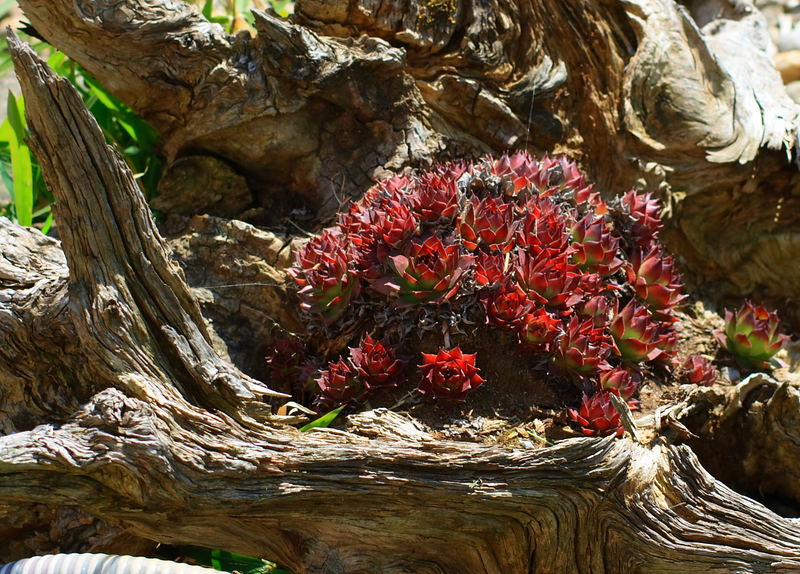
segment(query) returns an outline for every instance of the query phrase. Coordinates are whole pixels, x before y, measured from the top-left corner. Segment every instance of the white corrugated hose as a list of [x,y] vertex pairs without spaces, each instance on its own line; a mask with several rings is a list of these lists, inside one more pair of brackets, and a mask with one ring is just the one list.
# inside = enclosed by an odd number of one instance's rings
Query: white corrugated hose
[[103,554],[55,554],[23,559],[0,566],[0,574],[212,574],[221,574],[218,571],[203,567],[150,558],[127,556],[118,556]]

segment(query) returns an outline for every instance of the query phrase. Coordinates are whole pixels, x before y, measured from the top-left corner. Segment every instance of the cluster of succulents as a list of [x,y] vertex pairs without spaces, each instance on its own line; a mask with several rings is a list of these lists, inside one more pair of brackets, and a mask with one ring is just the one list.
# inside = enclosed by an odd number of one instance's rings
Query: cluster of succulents
[[323,407],[331,407],[351,402],[360,402],[370,393],[378,389],[393,388],[400,384],[404,366],[403,361],[396,357],[394,348],[383,341],[376,340],[367,333],[357,348],[350,348],[350,357],[340,358],[334,362],[329,362],[326,368],[320,370],[315,380],[318,394],[316,401],[317,405]]
[[[674,261],[659,245],[660,205],[651,195],[631,192],[606,204],[573,163],[563,158],[534,158],[524,152],[469,163],[447,164],[423,173],[393,177],[376,185],[339,215],[338,222],[299,250],[290,273],[297,285],[300,305],[312,325],[330,335],[379,333],[380,343],[367,336],[349,355],[330,362],[315,379],[322,405],[362,401],[374,390],[416,379],[419,392],[436,400],[459,401],[483,383],[474,355],[449,344],[450,335],[457,336],[459,319],[477,303],[486,324],[511,334],[517,342],[516,352],[540,355],[550,375],[575,385],[583,394],[582,408],[570,414],[588,435],[620,433],[619,421],[609,409],[608,393],[615,393],[635,407],[637,390],[647,363],[668,364],[675,356],[677,339],[674,309],[684,298]],[[394,358],[407,336],[424,317],[425,323],[445,326],[441,348],[428,348],[417,363],[418,375]]]

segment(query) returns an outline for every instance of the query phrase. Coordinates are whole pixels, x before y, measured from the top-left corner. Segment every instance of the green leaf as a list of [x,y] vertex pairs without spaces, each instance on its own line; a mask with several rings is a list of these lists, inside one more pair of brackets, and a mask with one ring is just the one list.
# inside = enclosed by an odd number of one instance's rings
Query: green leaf
[[274,11],[281,17],[286,18],[293,12],[294,3],[289,0],[271,0],[271,6]]
[[2,159],[0,157],[0,175],[10,196],[13,204],[14,195],[13,174],[13,168],[11,160],[10,149],[11,141],[15,137],[9,121],[6,118],[0,127],[0,145],[3,149]]
[[313,428],[322,428],[330,426],[343,409],[345,405],[343,405],[312,421],[300,428],[300,432],[305,432]]
[[53,213],[51,211],[43,224],[41,230],[41,231],[44,235],[48,234],[52,226],[54,219]]
[[13,204],[14,193],[13,184],[13,176],[12,167],[10,162],[1,161],[0,164],[0,176],[10,196]]
[[24,117],[24,104],[22,98],[18,99],[9,91],[7,111],[7,118],[11,128],[11,133],[9,144],[11,158],[13,179],[13,200],[15,209],[16,219],[19,225],[26,226],[32,225],[33,221],[32,217],[34,201],[33,173],[31,153],[25,141],[26,129]]
[[222,550],[197,547],[188,547],[183,549],[184,554],[196,561],[199,565],[208,566],[226,572],[240,572],[244,574],[292,574],[286,570],[276,569],[275,564],[269,561]]
[[205,18],[210,21],[212,17],[213,11],[213,0],[206,0],[204,4],[202,9],[202,13]]
[[18,100],[14,95],[13,92],[9,91],[7,105],[7,116],[14,133],[18,139],[24,139],[26,127],[24,120],[24,102],[21,95]]

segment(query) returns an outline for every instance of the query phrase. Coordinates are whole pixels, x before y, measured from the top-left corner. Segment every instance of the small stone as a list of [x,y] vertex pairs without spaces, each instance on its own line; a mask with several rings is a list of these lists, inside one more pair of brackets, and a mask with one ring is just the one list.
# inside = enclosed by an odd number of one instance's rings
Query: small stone
[[739,371],[732,367],[726,366],[721,369],[721,372],[724,378],[732,383],[737,383],[741,379],[741,375]]

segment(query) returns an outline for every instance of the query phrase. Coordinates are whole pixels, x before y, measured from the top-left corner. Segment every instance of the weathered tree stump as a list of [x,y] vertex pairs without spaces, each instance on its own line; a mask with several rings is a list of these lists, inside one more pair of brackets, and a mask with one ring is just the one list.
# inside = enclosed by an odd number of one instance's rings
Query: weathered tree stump
[[[347,429],[299,433],[271,412],[270,400],[280,395],[240,370],[258,371],[232,316],[252,314],[245,328],[256,336],[272,324],[295,326],[281,269],[288,255],[284,240],[238,223],[196,218],[167,247],[131,175],[104,139],[68,82],[55,78],[31,50],[12,37],[11,43],[26,101],[32,144],[57,203],[61,244],[4,222],[0,231],[0,506],[26,508],[76,507],[133,536],[170,543],[209,545],[272,558],[300,572],[797,572],[800,568],[800,537],[793,522],[730,490],[702,469],[690,447],[672,444],[669,433],[644,446],[628,439],[574,439],[543,449],[512,449],[436,439],[420,425],[384,409],[350,416]],[[36,30],[77,60],[160,130],[167,159],[214,157],[245,175],[258,209],[306,206],[319,222],[387,170],[425,164],[437,157],[481,153],[520,145],[576,153],[605,192],[623,191],[640,179],[661,191],[672,210],[673,241],[699,281],[726,282],[731,289],[790,298],[797,286],[783,262],[792,255],[795,169],[785,156],[797,124],[797,110],[784,95],[753,8],[747,2],[697,1],[687,8],[669,0],[381,4],[301,2],[294,23],[258,13],[255,36],[227,37],[183,3],[168,1],[21,1]],[[230,249],[249,266],[208,266],[216,249]],[[170,194],[190,193],[192,186],[173,185]],[[4,553],[23,533],[10,531]],[[186,262],[185,274],[172,258]]]

